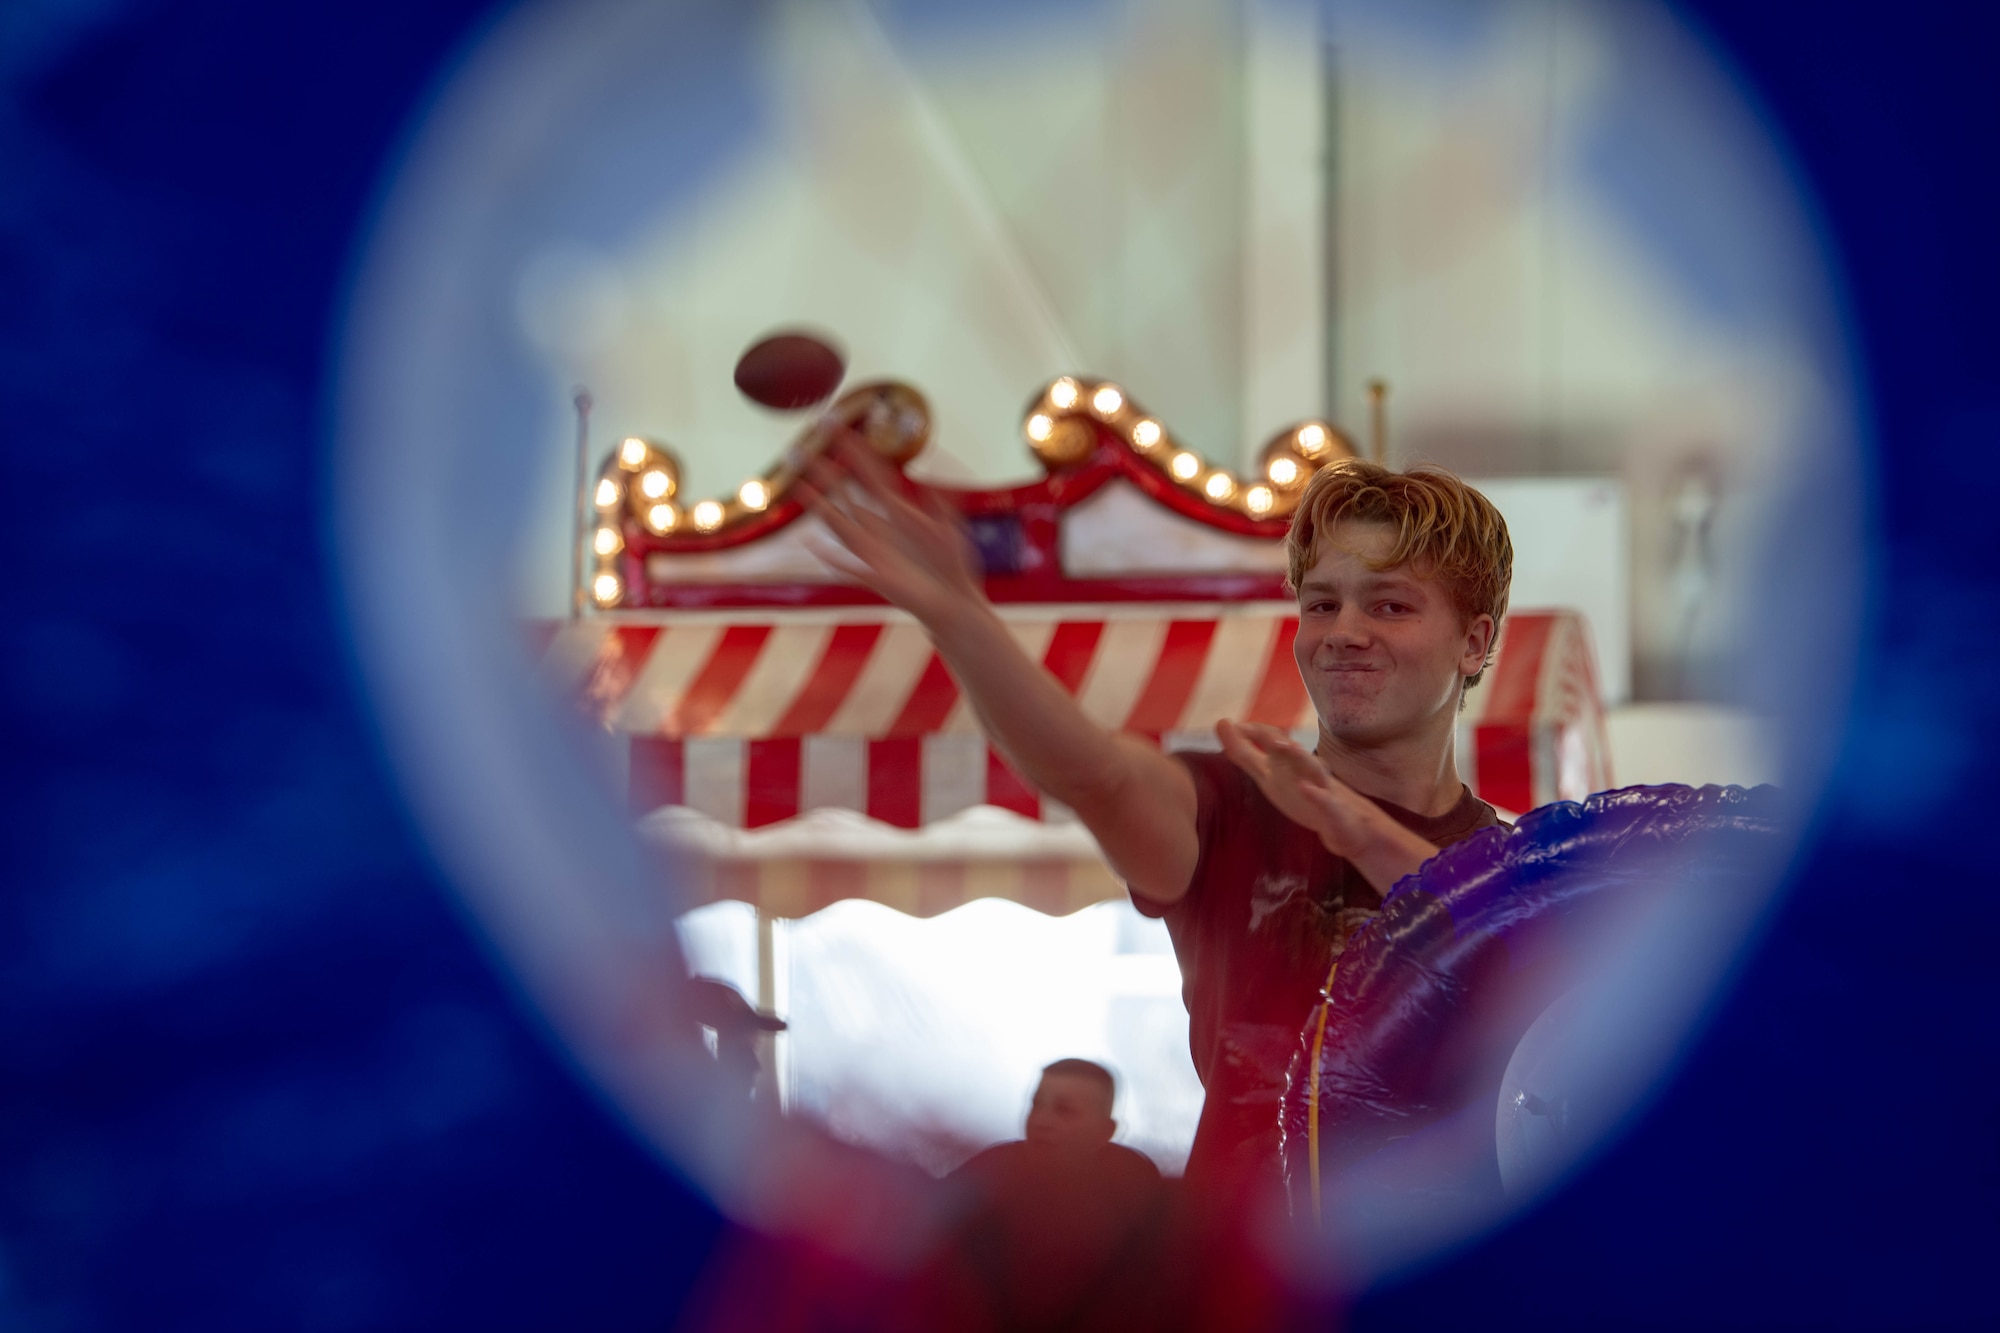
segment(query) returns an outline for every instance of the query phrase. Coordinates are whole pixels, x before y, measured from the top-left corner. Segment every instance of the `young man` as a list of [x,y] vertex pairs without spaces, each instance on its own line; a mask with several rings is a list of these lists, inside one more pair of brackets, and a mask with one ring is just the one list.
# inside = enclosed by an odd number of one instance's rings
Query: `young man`
[[1140,738],[1110,733],[1090,722],[1062,685],[1019,649],[983,595],[964,539],[947,512],[925,512],[902,497],[885,467],[862,447],[849,443],[808,471],[807,501],[845,547],[820,554],[914,616],[928,633],[994,742],[1022,775],[1078,814],[1143,913],[1166,919],[1183,977],[1194,1062],[1207,1094],[1187,1170],[1187,1181],[1232,1189],[1276,1176],[1278,1103],[1298,1032],[1347,939],[1391,886],[1443,847],[1499,820],[1458,779],[1453,734],[1463,694],[1484,672],[1506,604],[1513,554],[1503,519],[1486,499],[1441,469],[1398,472],[1354,459],[1325,466],[1308,483],[1287,538],[1290,583],[1300,598],[1295,658],[1319,719],[1318,745],[1309,753],[1270,727],[1219,725],[1224,755],[1166,755]]
[[988,1146],[950,1177],[964,1201],[948,1252],[957,1266],[959,1299],[972,1301],[971,1310],[932,1312],[931,1327],[1041,1328],[1157,1327],[1158,1320],[1106,1316],[1134,1314],[1151,1279],[1164,1200],[1160,1172],[1145,1155],[1113,1142],[1115,1081],[1108,1068],[1074,1057],[1045,1067],[1027,1116],[1024,1139]]

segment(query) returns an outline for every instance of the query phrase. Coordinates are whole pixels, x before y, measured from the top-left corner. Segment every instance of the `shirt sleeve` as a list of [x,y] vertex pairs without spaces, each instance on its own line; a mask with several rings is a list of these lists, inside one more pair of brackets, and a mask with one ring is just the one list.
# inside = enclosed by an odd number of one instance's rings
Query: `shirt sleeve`
[[1163,918],[1188,907],[1198,898],[1206,877],[1221,794],[1214,769],[1215,762],[1229,763],[1223,756],[1201,752],[1178,752],[1169,756],[1184,766],[1192,779],[1197,798],[1195,825],[1197,840],[1197,861],[1191,875],[1187,894],[1174,903],[1163,903],[1143,896],[1128,884],[1127,891],[1136,910],[1149,918]]

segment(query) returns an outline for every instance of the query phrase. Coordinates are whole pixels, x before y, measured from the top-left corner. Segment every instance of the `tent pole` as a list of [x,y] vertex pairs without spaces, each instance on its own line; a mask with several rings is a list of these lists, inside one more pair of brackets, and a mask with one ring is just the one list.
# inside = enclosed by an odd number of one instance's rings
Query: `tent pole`
[[[757,984],[756,1007],[764,1013],[777,1013],[779,1001],[778,991],[777,922],[774,916],[760,908],[753,908],[757,943]],[[760,1034],[760,1068],[757,1078],[756,1095],[759,1101],[782,1108],[784,1103],[779,1067],[786,1033]]]

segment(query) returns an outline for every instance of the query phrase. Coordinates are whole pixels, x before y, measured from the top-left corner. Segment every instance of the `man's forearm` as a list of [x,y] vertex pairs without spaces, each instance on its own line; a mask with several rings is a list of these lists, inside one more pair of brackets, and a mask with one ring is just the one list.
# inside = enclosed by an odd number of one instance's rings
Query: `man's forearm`
[[1024,777],[1042,791],[1071,808],[1094,836],[1111,867],[1137,892],[1154,901],[1169,904],[1185,894],[1199,851],[1194,827],[1197,803],[1192,780],[1181,766],[1152,746],[1110,732],[1088,719],[1077,702],[1042,665],[1023,652],[989,604],[969,601],[923,622],[992,741]]
[[1042,791],[1075,810],[1087,823],[1100,807],[1119,801],[1130,757],[1110,733],[1090,720],[1077,702],[1044,667],[1023,651],[989,603],[977,602],[958,606],[923,621],[926,629],[988,735],[1020,773]]

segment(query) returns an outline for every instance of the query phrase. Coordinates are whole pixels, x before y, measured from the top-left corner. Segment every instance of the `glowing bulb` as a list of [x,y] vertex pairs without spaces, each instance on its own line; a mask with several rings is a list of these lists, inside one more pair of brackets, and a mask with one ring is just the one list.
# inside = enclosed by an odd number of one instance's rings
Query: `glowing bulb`
[[759,512],[765,509],[770,499],[769,487],[763,482],[755,479],[745,482],[739,490],[738,497],[746,509]]
[[641,475],[640,488],[643,495],[650,499],[662,499],[671,495],[673,488],[671,480],[667,473],[659,469],[652,469]]
[[1282,456],[1271,459],[1266,471],[1271,481],[1280,486],[1290,485],[1297,480],[1300,470],[1296,462],[1289,457]]
[[649,448],[645,441],[636,437],[628,437],[621,442],[618,455],[620,465],[631,470],[636,470],[645,462]]
[[1078,399],[1080,392],[1076,382],[1067,376],[1056,381],[1048,390],[1048,397],[1051,404],[1061,410],[1066,410],[1074,406]]
[[1029,418],[1026,424],[1026,433],[1031,440],[1037,443],[1043,443],[1051,438],[1054,428],[1053,420],[1047,414],[1037,413]]
[[617,553],[623,546],[622,537],[616,529],[609,527],[603,527],[596,530],[592,547],[599,556],[609,556]]
[[1184,482],[1192,480],[1199,472],[1201,466],[1200,459],[1190,452],[1182,451],[1174,455],[1169,464],[1169,470],[1175,478]]
[[1158,422],[1151,419],[1143,419],[1132,427],[1132,440],[1141,449],[1151,449],[1157,447],[1163,439],[1163,432]]
[[695,506],[693,512],[694,525],[701,531],[709,533],[721,525],[724,515],[723,508],[717,501],[705,500]]
[[1111,385],[1105,385],[1097,390],[1092,399],[1092,406],[1097,413],[1108,416],[1117,413],[1124,404],[1123,395],[1119,389]]
[[592,588],[595,599],[600,605],[609,605],[618,601],[622,592],[622,584],[617,575],[609,573],[600,573],[593,579]]
[[654,504],[647,512],[646,521],[655,532],[664,534],[670,532],[677,526],[679,519],[679,512],[674,505],[667,503]]
[[1234,492],[1236,483],[1227,473],[1217,471],[1210,474],[1204,484],[1203,489],[1210,499],[1220,502],[1228,499]]
[[1326,447],[1328,440],[1325,428],[1317,424],[1308,424],[1299,428],[1295,435],[1296,442],[1301,452],[1309,458],[1317,456]]
[[621,489],[618,483],[610,478],[603,478],[597,485],[594,496],[595,505],[601,509],[611,509],[619,503]]
[[1267,487],[1260,485],[1248,489],[1245,499],[1247,507],[1252,514],[1260,516],[1269,512],[1273,506],[1274,498],[1272,491]]

